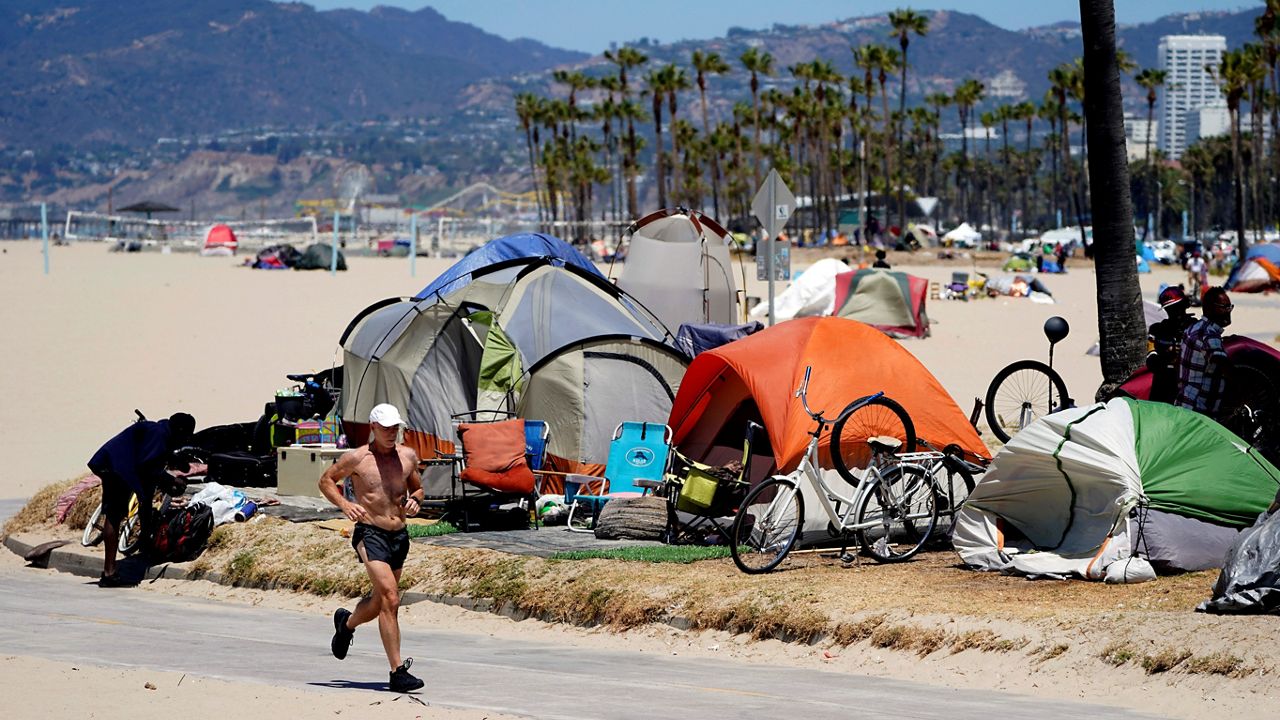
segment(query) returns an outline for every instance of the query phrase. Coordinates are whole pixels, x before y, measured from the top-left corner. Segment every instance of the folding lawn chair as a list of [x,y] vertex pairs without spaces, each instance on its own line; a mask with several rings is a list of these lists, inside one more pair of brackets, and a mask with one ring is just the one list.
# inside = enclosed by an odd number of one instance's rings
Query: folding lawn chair
[[750,471],[754,437],[764,428],[756,422],[748,422],[744,444],[741,468],[736,474],[729,475],[720,468],[716,468],[694,461],[673,449],[672,467],[662,490],[668,501],[668,524],[665,542],[672,544],[692,543],[700,545],[713,530],[727,543],[732,519],[750,487]]
[[[600,494],[584,494],[578,490],[600,479],[584,475],[569,475],[565,477],[565,501],[570,508],[567,520],[568,530],[576,532],[591,532],[601,509],[608,501],[621,497],[641,497],[647,488],[661,487],[668,467],[672,432],[666,424],[626,421],[615,429],[604,474],[605,488]],[[574,514],[589,510],[591,517],[585,527],[574,528]]]
[[[531,430],[526,421],[504,411],[481,410],[463,413],[453,416],[460,451],[451,457],[454,461],[454,507],[460,517],[460,530],[467,531],[477,528],[480,519],[494,519],[505,506],[516,506],[505,519],[505,526],[521,516],[527,526],[528,512],[536,499],[537,483],[527,452],[531,435],[536,439],[536,464],[540,468],[544,457],[547,434],[545,423],[538,429]],[[491,415],[493,419],[480,421],[479,415]]]

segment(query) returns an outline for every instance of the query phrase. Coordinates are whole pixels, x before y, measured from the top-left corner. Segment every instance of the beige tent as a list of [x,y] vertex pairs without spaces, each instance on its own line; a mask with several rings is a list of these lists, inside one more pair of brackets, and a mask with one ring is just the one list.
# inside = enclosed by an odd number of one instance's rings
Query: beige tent
[[731,324],[742,322],[739,316],[736,273],[741,274],[741,267],[734,269],[730,251],[730,234],[712,219],[695,211],[680,209],[666,209],[651,214],[633,223],[627,230],[625,240],[627,244],[625,267],[617,281],[618,286],[637,299],[673,330],[686,323],[704,324],[708,323]]

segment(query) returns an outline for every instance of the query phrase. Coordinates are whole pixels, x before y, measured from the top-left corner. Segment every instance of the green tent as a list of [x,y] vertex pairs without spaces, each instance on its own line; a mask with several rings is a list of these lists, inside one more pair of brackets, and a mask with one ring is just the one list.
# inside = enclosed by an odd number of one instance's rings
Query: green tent
[[[1173,558],[1170,566],[1186,569],[1206,563],[1177,562],[1179,556],[1207,553],[1202,544],[1226,527],[1228,540],[1267,509],[1280,488],[1280,472],[1248,444],[1208,417],[1163,403],[1118,399],[1102,404],[1068,410],[1041,418],[1017,434],[1000,452],[957,516],[953,544],[969,566],[1033,574],[1077,575],[1095,579],[1103,577],[1109,564],[1145,552]],[[1153,551],[1146,519],[1172,517],[1177,524],[1197,523],[1198,533],[1165,533]]]

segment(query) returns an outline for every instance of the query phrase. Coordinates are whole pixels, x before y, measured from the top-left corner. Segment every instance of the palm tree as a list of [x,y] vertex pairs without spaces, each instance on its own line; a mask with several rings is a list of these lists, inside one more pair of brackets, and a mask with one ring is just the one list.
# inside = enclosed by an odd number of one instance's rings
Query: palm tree
[[1252,73],[1245,52],[1241,49],[1235,49],[1224,54],[1219,66],[1205,68],[1212,75],[1216,75],[1225,96],[1230,116],[1231,130],[1234,223],[1237,236],[1239,257],[1245,257],[1248,243],[1245,233],[1245,225],[1243,205],[1243,185],[1242,152],[1240,144],[1240,103]]
[[568,102],[570,121],[570,139],[576,139],[576,121],[578,117],[576,100],[578,92],[598,86],[599,81],[579,71],[555,70],[553,74],[553,80],[558,83],[568,85],[570,89]]
[[885,194],[883,200],[885,221],[886,227],[889,223],[889,199],[892,187],[893,162],[892,164],[894,139],[893,128],[893,119],[888,106],[888,97],[886,89],[886,82],[890,72],[897,70],[902,61],[901,55],[897,49],[882,47],[878,57],[877,78],[880,88],[884,115],[883,120],[883,136],[886,147],[883,153],[882,167],[884,172],[885,186]]
[[535,156],[533,134],[533,125],[540,111],[540,99],[531,93],[518,93],[515,98],[515,106],[517,117],[524,132],[526,141],[538,215],[539,225],[543,223],[543,212],[542,197],[539,185],[537,169],[537,161]]
[[[671,63],[664,67],[666,96],[669,118],[672,125],[677,121],[677,93],[692,88],[687,72],[683,69]],[[680,183],[680,168],[682,164],[680,160],[680,136],[674,132],[671,134],[672,140],[672,153],[673,159],[671,164],[672,176],[672,195],[675,195]]]
[[667,208],[666,197],[666,185],[665,156],[663,140],[662,111],[670,75],[665,67],[652,70],[645,77],[646,88],[644,92],[650,97],[652,117],[654,123],[655,149],[655,178],[657,186],[658,200],[658,208]]
[[755,164],[754,169],[754,179],[756,187],[760,185],[761,178],[760,155],[761,145],[760,141],[759,82],[758,75],[772,76],[774,71],[774,58],[770,53],[761,51],[754,47],[750,47],[739,58],[744,67],[751,75],[750,84],[753,101],[754,151]]
[[[929,28],[929,18],[909,8],[896,10],[889,13],[888,20],[894,30],[889,34],[897,36],[902,57],[901,67],[899,116],[905,118],[906,111],[905,100],[907,85],[908,49],[911,33],[921,37],[926,36]],[[902,125],[900,123],[896,139],[898,151],[898,162],[900,167],[905,167],[905,149],[903,143]],[[898,193],[899,227],[905,228],[905,201],[900,184]]]
[[[1148,198],[1153,196],[1150,186],[1154,180],[1153,165],[1151,153],[1151,130],[1154,119],[1154,108],[1157,98],[1157,89],[1165,84],[1168,74],[1166,70],[1147,68],[1138,73],[1135,79],[1138,85],[1146,90],[1146,98],[1148,105],[1148,120],[1145,140],[1144,161],[1147,172],[1148,189],[1146,194]],[[1146,211],[1150,212],[1149,206]]]
[[1094,153],[1088,168],[1093,179],[1091,190],[1094,195],[1094,254],[1097,271],[1097,301],[1103,383],[1096,394],[1099,401],[1141,365],[1146,353],[1146,333],[1141,296],[1133,255],[1133,217],[1126,155],[1120,73],[1116,57],[1114,8],[1111,0],[1080,0],[1082,31],[1084,47],[1084,105],[1087,131],[1093,138]]
[[[624,156],[624,174],[626,179],[628,210],[632,218],[639,218],[638,200],[635,181],[638,168],[637,157],[639,145],[634,128],[634,121],[639,118],[643,113],[628,113],[625,117],[627,124],[626,152]],[[627,73],[629,69],[642,65],[648,61],[648,57],[639,51],[629,47],[624,47],[615,52],[607,50],[604,54],[605,59],[617,66],[622,100],[624,105],[629,102],[630,97]]]
[[[712,129],[709,123],[706,91],[708,75],[723,74],[730,72],[730,67],[718,53],[695,50],[692,54],[691,62],[696,74],[696,83],[700,92],[703,132],[713,149],[716,145],[711,139]],[[716,217],[720,218],[719,193],[719,155],[714,149],[707,153],[711,167],[713,212]]]
[[968,123],[973,107],[982,100],[985,92],[985,86],[976,79],[969,78],[961,82],[957,87],[953,96],[953,103],[957,108],[961,125],[962,142],[961,165],[961,176],[965,179],[960,185],[962,213],[969,213],[968,180],[967,176],[969,165],[969,161],[967,149]]
[[1024,172],[1024,178],[1020,185],[1020,206],[1022,222],[1019,224],[1024,227],[1030,218],[1031,214],[1028,201],[1035,171],[1033,160],[1031,145],[1033,122],[1037,116],[1037,107],[1033,101],[1023,101],[1014,106],[1011,119],[1025,121],[1025,150],[1021,168]]

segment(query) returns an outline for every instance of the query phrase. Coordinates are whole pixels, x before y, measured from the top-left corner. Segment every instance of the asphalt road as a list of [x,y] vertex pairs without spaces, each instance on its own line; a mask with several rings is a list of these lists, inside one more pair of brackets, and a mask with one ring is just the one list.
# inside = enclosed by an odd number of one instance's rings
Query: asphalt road
[[[498,638],[466,632],[407,630],[402,644],[416,659],[413,671],[428,682],[420,696],[434,705],[477,709],[546,719],[690,717],[781,718],[838,718],[883,716],[904,719],[988,720],[994,716],[1093,720],[1148,717],[1104,707],[985,692],[963,691],[882,679],[791,668],[683,658],[649,652],[614,651]],[[83,577],[20,571],[6,573],[0,588],[0,653],[110,666],[146,667],[222,679],[324,691],[333,688],[381,693],[387,677],[386,663],[374,626],[362,627],[346,661],[329,656],[330,618],[222,602],[160,596],[127,589],[101,589]]]

